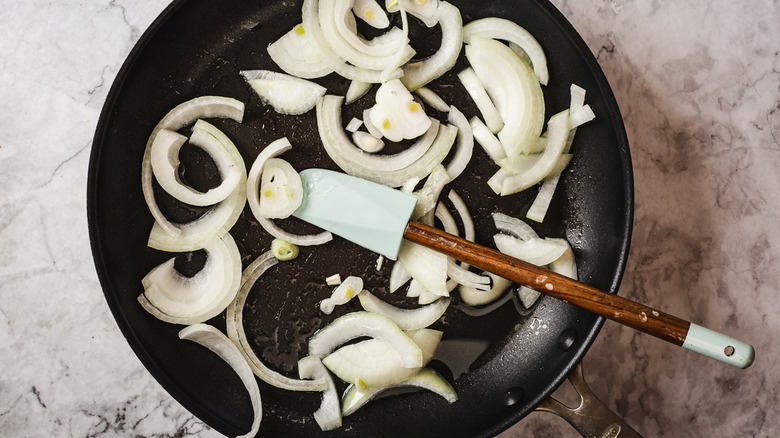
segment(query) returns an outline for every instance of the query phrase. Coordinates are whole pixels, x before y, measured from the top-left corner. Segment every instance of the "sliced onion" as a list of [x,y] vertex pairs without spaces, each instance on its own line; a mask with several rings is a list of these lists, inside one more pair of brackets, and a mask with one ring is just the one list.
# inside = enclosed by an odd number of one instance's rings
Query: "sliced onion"
[[202,269],[192,277],[185,277],[174,268],[175,258],[172,258],[151,270],[142,281],[145,290],[138,298],[141,305],[155,317],[169,323],[189,325],[203,322],[214,317],[223,311],[234,298],[240,286],[241,270],[241,255],[230,233],[219,237],[214,236],[205,243],[203,248],[207,254],[207,259]]
[[326,93],[327,89],[311,81],[286,74],[263,70],[245,70],[240,73],[265,104],[272,106],[277,113],[288,115],[299,115],[307,112],[314,108],[318,99]]
[[358,131],[363,124],[362,120],[356,118],[352,118],[345,128],[345,130],[353,133]]
[[254,216],[265,230],[274,237],[294,244],[300,246],[307,246],[318,245],[332,240],[332,235],[329,231],[324,231],[318,234],[301,236],[292,234],[281,229],[270,219],[263,216],[262,210],[259,199],[259,179],[262,174],[265,163],[268,159],[272,158],[288,150],[292,147],[286,137],[283,137],[274,141],[267,146],[258,155],[253,164],[248,175],[246,187],[247,197],[247,201]]
[[373,84],[364,82],[355,81],[351,81],[348,89],[345,96],[345,104],[349,104],[359,99],[365,95],[369,92]]
[[441,76],[455,65],[462,46],[462,19],[459,9],[447,2],[441,1],[438,6],[435,15],[436,21],[441,26],[442,38],[440,47],[436,53],[422,60],[410,62],[403,66],[403,75],[401,79],[408,90],[413,91],[425,85]]
[[298,24],[279,39],[269,45],[267,51],[272,60],[286,73],[305,79],[320,78],[334,71],[330,66],[323,61],[323,56],[316,46],[310,39],[310,33],[305,30],[303,24]]
[[352,138],[356,146],[362,150],[368,153],[376,153],[380,151],[384,148],[384,142],[380,139],[374,136],[369,133],[361,131],[357,131],[353,133]]
[[416,330],[427,327],[437,321],[444,314],[450,303],[451,297],[443,297],[431,304],[426,306],[413,309],[405,309],[396,307],[380,299],[372,294],[368,290],[363,290],[358,297],[363,308],[367,311],[380,314],[390,319],[403,330]]
[[299,376],[302,378],[324,379],[328,385],[327,389],[323,392],[321,404],[319,408],[313,415],[315,420],[323,431],[333,430],[341,427],[342,421],[341,416],[340,403],[336,387],[329,373],[318,357],[308,356],[298,361]]
[[450,180],[454,180],[464,171],[471,160],[473,152],[474,139],[472,130],[468,120],[458,109],[453,106],[449,112],[448,117],[448,121],[454,125],[458,130],[456,142],[456,152],[447,165],[446,171],[449,176]]
[[403,264],[397,262],[393,264],[390,276],[389,283],[389,291],[392,293],[399,289],[402,286],[411,279],[411,276],[407,270],[403,266]]
[[411,216],[414,219],[418,219],[425,215],[429,212],[433,210],[445,185],[450,182],[450,177],[443,165],[438,165],[432,171],[421,188],[413,193],[419,199]]
[[429,368],[423,368],[412,377],[399,383],[382,387],[368,388],[364,391],[360,391],[357,385],[350,385],[342,398],[342,416],[346,416],[350,415],[388,389],[402,387],[414,387],[429,390],[441,396],[450,403],[454,403],[458,398],[457,393],[445,378],[435,371]]
[[[354,383],[361,388],[384,386],[402,381],[414,375],[421,367],[408,367],[404,366],[392,346],[379,339],[370,339],[341,347],[326,357],[322,361],[327,368],[342,380],[349,383]],[[443,334],[440,330],[421,329],[409,334],[410,339],[418,346],[422,353],[422,360],[423,366],[430,362]]]
[[412,278],[420,282],[424,289],[441,296],[448,296],[448,291],[446,286],[447,276],[447,256],[426,247],[404,240],[401,245],[398,256],[398,260],[410,274]]
[[227,337],[212,326],[204,324],[197,324],[182,329],[179,333],[180,339],[193,341],[207,348],[216,354],[234,370],[248,391],[253,409],[253,421],[250,430],[239,438],[248,438],[253,437],[257,434],[262,418],[262,407],[260,391],[254,375],[241,354],[233,343]]
[[437,8],[440,2],[437,0],[386,0],[385,6],[389,12],[396,12],[400,10],[405,10],[419,19],[429,28],[434,26],[438,23]]
[[519,219],[499,212],[492,213],[495,225],[498,230],[512,235],[524,241],[539,237],[532,227],[525,222]]
[[462,285],[480,290],[488,290],[490,287],[490,278],[470,271],[466,268],[464,268],[453,261],[448,261],[447,268],[447,275],[453,280]]
[[543,222],[552,200],[552,198],[560,178],[560,173],[556,174],[556,175],[546,178],[542,184],[533,202],[526,215],[528,219],[541,223]]
[[533,238],[524,241],[505,234],[496,234],[494,237],[495,244],[499,251],[519,259],[538,266],[544,266],[549,264],[556,260],[565,252],[568,247],[568,243],[562,239],[548,238]]
[[416,88],[415,92],[425,104],[433,108],[438,111],[443,112],[449,112],[451,106],[445,102],[436,92],[427,87],[421,87],[417,89]]
[[474,35],[466,47],[466,57],[494,103],[505,123],[498,135],[509,157],[513,157],[527,150],[539,136],[544,124],[544,101],[540,85],[531,68],[508,47],[498,41]]
[[330,276],[325,279],[326,284],[330,286],[336,286],[342,283],[341,275],[337,273]]
[[254,373],[263,381],[278,388],[294,391],[323,391],[328,387],[325,379],[307,380],[300,380],[287,377],[269,368],[254,352],[248,341],[243,324],[243,312],[248,295],[258,278],[278,262],[271,251],[267,251],[252,262],[243,272],[241,279],[241,286],[235,298],[226,309],[226,332],[231,341],[236,345]]
[[517,45],[529,58],[540,83],[544,85],[548,84],[549,76],[545,53],[535,38],[526,30],[517,24],[507,19],[495,17],[488,17],[472,21],[463,27],[463,36],[464,42],[469,43],[473,35],[477,35],[488,38],[492,38],[511,42]]
[[354,276],[349,276],[335,288],[330,297],[325,299],[320,302],[320,308],[323,313],[327,314],[331,314],[336,305],[341,305],[345,304],[363,291],[363,282],[362,278]]
[[268,218],[287,218],[301,205],[303,198],[303,190],[300,176],[287,161],[277,158],[269,158],[264,162],[261,178],[259,194],[259,208],[262,215]]
[[470,66],[458,73],[458,77],[461,83],[473,100],[485,121],[485,125],[489,128],[490,132],[494,134],[498,133],[504,127],[504,121],[484,87],[474,71]]
[[442,224],[444,231],[455,236],[459,235],[457,224],[454,218],[450,212],[443,203],[439,203],[436,207],[435,216]]
[[501,143],[484,123],[475,116],[470,121],[470,125],[472,129],[473,135],[477,142],[485,151],[492,160],[496,162],[503,158],[506,158],[506,153]]
[[413,96],[397,78],[382,84],[376,92],[376,103],[370,110],[369,116],[372,124],[390,141],[396,142],[406,139],[413,139],[425,133],[431,125],[431,121],[419,103],[415,102]]
[[173,236],[179,235],[182,231],[165,217],[156,202],[153,187],[153,176],[151,160],[151,146],[160,130],[165,129],[172,131],[176,131],[200,119],[211,118],[229,118],[240,123],[243,119],[244,109],[244,104],[236,99],[218,96],[202,96],[182,103],[174,108],[161,119],[152,131],[146,145],[142,162],[142,189],[146,203],[157,224],[167,233]]
[[458,291],[461,301],[469,306],[483,306],[496,300],[504,294],[511,284],[511,281],[488,272],[484,273],[492,279],[492,286],[487,290],[481,290],[474,287],[466,286],[460,286]]
[[384,341],[395,351],[404,367],[410,368],[422,366],[423,356],[419,347],[396,325],[389,319],[383,316],[367,312],[352,312],[338,318],[314,334],[309,341],[309,354],[314,356],[323,357],[329,354],[342,344],[350,340],[364,336],[375,338]]
[[379,29],[383,29],[389,26],[389,20],[385,11],[375,0],[355,0],[352,9],[356,17],[373,27]]
[[279,239],[273,239],[271,246],[271,251],[276,259],[282,261],[289,261],[295,259],[299,255],[299,250],[298,246],[289,242]]

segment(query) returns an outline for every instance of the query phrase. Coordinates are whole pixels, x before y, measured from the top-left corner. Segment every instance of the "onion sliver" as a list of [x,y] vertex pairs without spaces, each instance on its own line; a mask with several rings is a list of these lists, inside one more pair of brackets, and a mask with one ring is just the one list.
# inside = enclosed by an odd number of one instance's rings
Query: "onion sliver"
[[485,121],[485,125],[489,128],[490,132],[494,134],[498,133],[504,127],[504,122],[496,107],[481,82],[474,71],[470,66],[458,73],[458,77],[461,83],[473,100]]
[[492,214],[496,228],[500,231],[511,234],[523,241],[539,237],[532,227],[525,222],[519,219],[499,212],[496,212]]
[[490,287],[490,278],[470,271],[466,268],[462,267],[453,261],[448,261],[447,268],[447,275],[459,284],[481,290],[488,290]]
[[385,11],[375,0],[355,0],[352,9],[356,17],[373,27],[379,29],[383,29],[389,26],[389,20]]
[[170,323],[187,325],[203,322],[216,316],[224,310],[235,297],[240,285],[241,271],[241,255],[231,235],[227,234],[220,237],[214,236],[206,242],[203,249],[207,252],[207,259],[202,269],[192,277],[185,277],[174,268],[175,258],[172,258],[151,270],[142,280],[145,290],[138,298],[143,307],[157,318]]
[[[422,367],[404,367],[392,346],[378,339],[370,339],[341,347],[326,357],[322,361],[325,366],[343,381],[356,384],[362,388],[388,385],[402,381],[414,375]],[[428,364],[432,358],[440,342],[443,332],[429,329],[422,329],[408,333],[409,337],[421,349],[423,366]]]
[[233,143],[222,131],[204,120],[198,120],[193,127],[193,133],[191,138],[198,142],[211,141],[206,139],[213,138],[223,146],[231,155],[239,172],[239,182],[227,198],[214,206],[196,220],[183,224],[175,224],[169,223],[177,232],[169,232],[156,220],[149,235],[148,246],[160,250],[172,252],[181,252],[192,251],[202,248],[203,242],[214,235],[221,236],[228,232],[238,219],[246,203],[246,169],[242,156]]
[[468,120],[458,109],[452,106],[448,115],[448,121],[454,125],[458,130],[456,140],[456,150],[455,155],[451,158],[446,167],[447,173],[451,181],[457,178],[465,169],[471,160],[473,152],[474,139],[472,130]]
[[260,391],[254,375],[241,354],[233,343],[227,337],[212,326],[204,324],[197,324],[182,329],[179,333],[180,339],[193,341],[207,348],[216,354],[234,370],[248,391],[253,409],[253,421],[250,430],[239,438],[248,438],[253,437],[257,434],[262,418],[262,407]]
[[437,165],[430,174],[421,188],[413,193],[419,199],[411,215],[412,219],[417,220],[433,210],[445,185],[451,181],[450,177],[445,169],[442,165]]
[[461,301],[469,306],[481,306],[492,302],[501,297],[511,284],[511,281],[491,273],[485,272],[492,280],[492,286],[487,290],[482,290],[467,286],[460,286],[458,291]]
[[[431,127],[416,143],[406,150],[395,155],[383,156],[367,154],[353,144],[343,129],[341,119],[341,105],[343,98],[338,96],[326,95],[317,104],[317,118],[319,134],[326,152],[340,168],[349,174],[393,187],[399,187],[408,180],[415,177],[422,178],[428,175],[436,165],[442,162],[449,152],[457,135],[457,129],[449,125],[442,125],[432,119]],[[426,147],[426,143],[432,138],[433,142]],[[368,125],[368,119],[364,116],[364,122]]]
[[310,33],[306,31],[302,24],[298,24],[292,29],[280,38],[268,46],[267,51],[272,60],[285,72],[300,78],[309,79],[317,78],[325,76],[334,71],[323,60],[322,56],[315,45],[310,39]]
[[375,137],[369,133],[361,131],[357,131],[353,133],[352,138],[356,146],[357,146],[362,150],[368,153],[376,153],[380,151],[384,148],[384,142],[379,138]]
[[325,299],[320,302],[320,310],[326,314],[331,314],[336,305],[341,305],[345,304],[363,291],[363,282],[362,278],[354,276],[349,276],[335,288],[330,297]]
[[445,378],[435,371],[429,368],[422,368],[418,373],[406,380],[395,384],[382,387],[369,388],[364,391],[360,391],[357,385],[350,385],[342,398],[342,416],[347,416],[353,413],[387,389],[402,387],[414,387],[429,390],[441,396],[450,403],[454,403],[458,398],[457,393]]
[[565,252],[568,247],[568,243],[562,239],[548,238],[534,238],[524,241],[505,234],[496,234],[494,237],[495,244],[499,251],[519,259],[538,266],[544,266],[549,264],[556,260]]
[[446,286],[447,274],[447,256],[426,247],[404,240],[401,245],[398,255],[398,260],[410,274],[412,278],[420,282],[424,289],[441,296],[448,296],[448,291]]
[[396,307],[380,299],[369,292],[365,290],[358,295],[362,307],[367,311],[380,314],[387,317],[392,320],[403,330],[415,330],[427,327],[437,321],[444,314],[450,303],[451,297],[443,297],[429,305],[413,309],[405,309]]
[[395,262],[391,271],[389,282],[389,291],[392,293],[399,289],[402,286],[411,279],[411,276],[401,263]]
[[437,11],[439,0],[386,0],[385,6],[389,12],[395,12],[402,9],[406,11],[419,19],[428,27],[432,27],[438,22]]
[[442,38],[440,47],[436,53],[422,60],[410,62],[403,66],[403,74],[401,80],[408,90],[413,91],[440,77],[454,66],[461,51],[463,30],[461,14],[458,8],[447,2],[441,1],[437,7],[435,16],[441,28]]
[[436,92],[427,87],[421,87],[417,89],[416,88],[415,92],[425,104],[434,109],[441,112],[449,112],[451,106],[445,102]]
[[303,190],[300,176],[288,162],[279,158],[269,158],[264,162],[260,185],[259,205],[261,214],[268,218],[287,218],[301,205],[303,198]]
[[278,262],[271,251],[267,251],[254,260],[243,272],[241,279],[241,286],[235,298],[226,309],[226,331],[228,336],[235,344],[248,363],[251,369],[261,380],[275,387],[292,391],[324,391],[328,387],[325,379],[305,380],[298,380],[283,375],[267,367],[254,352],[249,344],[243,324],[243,311],[249,293],[259,277]]
[[355,81],[351,81],[345,96],[345,104],[349,104],[359,99],[365,95],[369,92],[373,84],[364,82]]
[[466,46],[466,57],[494,103],[504,121],[504,126],[498,133],[498,137],[501,141],[509,157],[513,157],[527,150],[539,136],[544,124],[544,100],[539,82],[530,67],[507,46],[498,41],[474,35]]
[[309,341],[309,355],[323,357],[329,354],[342,344],[350,340],[364,336],[375,338],[386,342],[397,354],[403,366],[408,368],[419,367],[423,365],[423,355],[419,347],[394,323],[389,319],[383,316],[367,312],[352,312],[338,318],[314,334]]
[[480,119],[475,116],[470,119],[470,125],[472,129],[473,135],[477,142],[485,151],[492,160],[496,162],[503,158],[506,158],[506,153],[500,141]]
[[249,70],[239,72],[265,104],[271,105],[277,113],[288,115],[298,115],[303,114],[314,108],[318,99],[325,94],[327,88],[308,80],[286,74],[265,70]]
[[307,246],[318,245],[332,240],[332,234],[327,230],[315,235],[298,236],[287,232],[278,227],[271,219],[265,217],[262,212],[259,199],[259,181],[266,161],[288,150],[292,147],[288,139],[284,137],[272,142],[260,152],[252,165],[248,176],[246,185],[247,201],[253,214],[263,228],[274,237],[294,244],[300,246]]
[[298,364],[299,376],[302,378],[309,378],[322,379],[326,380],[328,387],[323,391],[321,404],[317,411],[313,414],[315,420],[323,431],[327,431],[339,428],[342,423],[340,403],[336,387],[329,373],[318,357],[308,356],[299,360]]
[[463,36],[464,42],[469,43],[473,35],[502,40],[514,43],[522,49],[530,60],[535,74],[542,85],[547,85],[549,78],[545,53],[533,35],[517,24],[507,19],[495,17],[488,17],[472,21],[463,27]]
[[244,104],[236,99],[218,96],[202,96],[182,103],[175,107],[164,116],[153,129],[147,142],[142,161],[142,189],[146,203],[157,224],[167,233],[175,236],[181,234],[181,230],[167,219],[159,208],[154,197],[153,184],[153,174],[151,160],[151,146],[160,130],[165,129],[176,131],[200,119],[211,118],[229,118],[240,123],[243,119],[244,111]]
[[503,180],[501,194],[503,196],[519,192],[528,188],[538,183],[549,175],[558,162],[566,145],[569,134],[569,126],[568,110],[565,110],[553,116],[552,116],[548,122],[547,136],[548,140],[547,146],[539,159],[531,168],[526,171],[516,175],[510,176]]

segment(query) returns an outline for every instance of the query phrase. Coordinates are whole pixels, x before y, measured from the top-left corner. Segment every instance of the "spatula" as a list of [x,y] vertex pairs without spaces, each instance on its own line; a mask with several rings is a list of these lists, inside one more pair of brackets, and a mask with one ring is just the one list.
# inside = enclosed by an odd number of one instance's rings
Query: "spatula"
[[543,293],[635,329],[736,367],[747,368],[754,360],[754,350],[751,345],[677,317],[596,288],[423,224],[409,220],[417,201],[416,196],[345,174],[322,169],[306,169],[300,173],[304,190],[304,200],[293,215],[391,259],[396,260],[403,239],[419,244]]

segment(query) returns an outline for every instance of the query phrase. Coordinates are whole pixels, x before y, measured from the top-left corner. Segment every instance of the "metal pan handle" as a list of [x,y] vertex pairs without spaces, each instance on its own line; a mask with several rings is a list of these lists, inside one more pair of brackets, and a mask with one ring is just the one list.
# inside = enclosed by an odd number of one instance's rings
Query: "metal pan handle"
[[581,361],[568,378],[580,397],[580,405],[575,408],[569,408],[557,400],[551,397],[544,401],[536,410],[553,413],[561,417],[574,427],[583,437],[592,438],[642,438],[642,436],[632,428],[621,418],[600,401],[590,389],[585,381]]

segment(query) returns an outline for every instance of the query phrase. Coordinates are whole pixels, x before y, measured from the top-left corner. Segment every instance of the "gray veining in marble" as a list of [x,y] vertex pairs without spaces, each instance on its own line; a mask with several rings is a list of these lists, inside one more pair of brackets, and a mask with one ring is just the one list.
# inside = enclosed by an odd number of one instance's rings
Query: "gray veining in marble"
[[[780,4],[776,1],[724,1],[700,2],[608,0],[554,1],[595,54],[614,91],[626,123],[635,172],[636,208],[634,236],[621,294],[740,337],[756,346],[757,360],[749,370],[736,370],[608,322],[584,360],[586,377],[596,394],[645,437],[740,436],[770,437],[780,435],[778,345],[773,336],[780,331],[780,267],[780,198],[777,194],[780,178]],[[0,9],[0,326],[0,436],[218,436],[165,393],[134,356],[106,307],[93,266],[87,233],[85,187],[91,141],[102,104],[121,64],[139,36],[167,4],[165,0],[6,1]],[[534,413],[501,435],[505,438],[578,436],[564,421],[547,413]],[[563,387],[556,396],[571,396]]]

